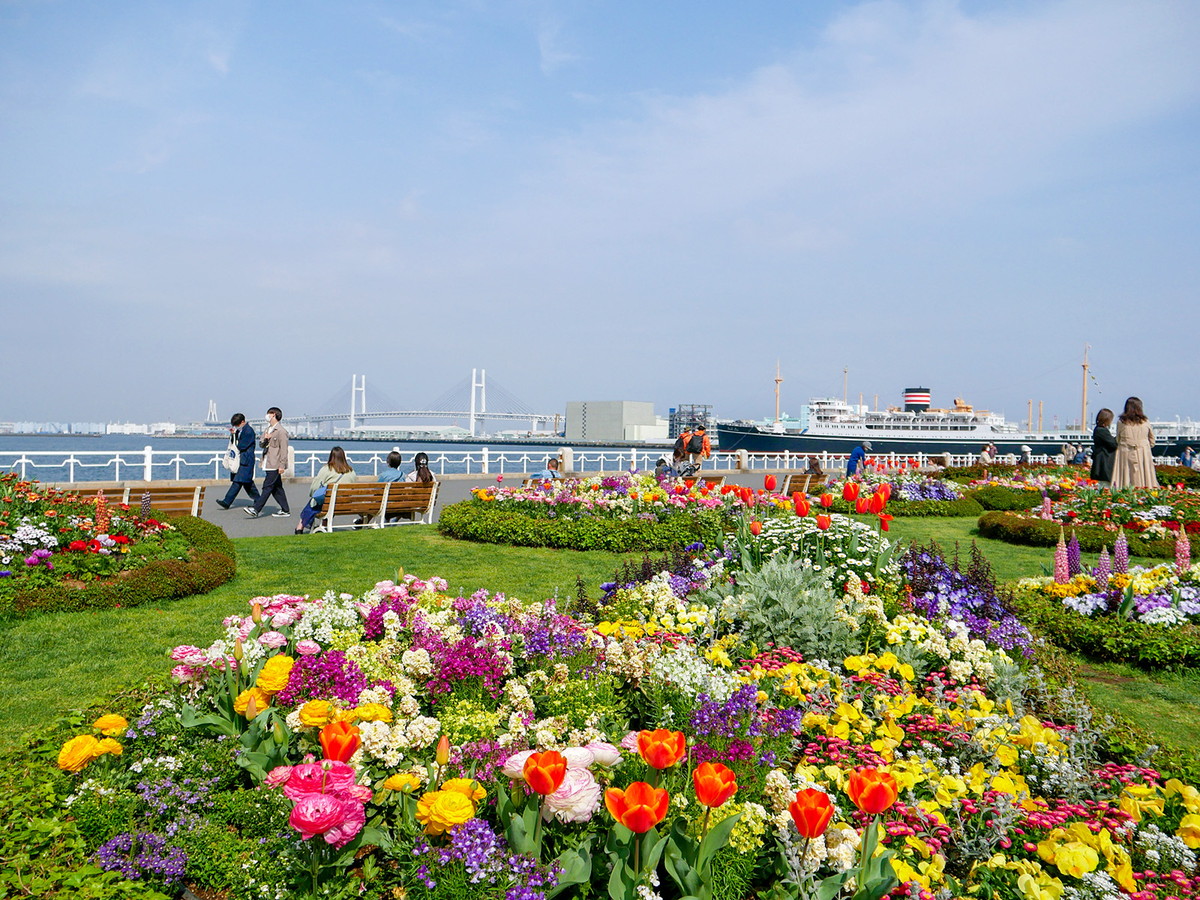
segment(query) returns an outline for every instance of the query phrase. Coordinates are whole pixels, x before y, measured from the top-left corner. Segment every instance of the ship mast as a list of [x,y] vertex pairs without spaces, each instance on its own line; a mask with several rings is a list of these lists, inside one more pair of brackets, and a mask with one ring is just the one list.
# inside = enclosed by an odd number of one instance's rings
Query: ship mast
[[1081,432],[1086,432],[1088,417],[1087,406],[1088,373],[1089,369],[1088,354],[1091,345],[1085,343],[1085,347],[1082,368],[1082,401],[1080,427]]
[[848,392],[847,388],[848,384],[848,367],[844,367],[843,372],[843,403],[848,405]]
[[775,421],[777,425],[781,420],[780,411],[780,385],[783,381],[780,372],[780,365],[777,359],[777,372],[774,380],[775,384]]

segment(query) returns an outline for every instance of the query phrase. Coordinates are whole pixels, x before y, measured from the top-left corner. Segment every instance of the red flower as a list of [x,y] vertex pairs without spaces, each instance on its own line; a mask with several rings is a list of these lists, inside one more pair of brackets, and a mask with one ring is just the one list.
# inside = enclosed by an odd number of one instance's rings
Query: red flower
[[891,774],[872,768],[857,769],[850,774],[847,785],[847,793],[854,804],[862,811],[872,815],[882,813],[894,804],[898,795],[898,788],[895,778]]
[[797,792],[795,798],[789,806],[789,811],[801,837],[810,839],[820,836],[825,832],[833,816],[834,808],[828,796],[823,792],[815,788],[807,788]]
[[775,474],[768,474],[764,476],[764,489],[768,491],[775,491],[777,484],[777,480]]
[[875,492],[869,500],[869,509],[871,513],[879,514],[883,512],[887,502],[887,496],[880,492]]
[[342,762],[348,762],[360,745],[361,741],[359,728],[345,721],[337,721],[323,727],[319,735],[319,741],[326,759]]
[[525,780],[532,790],[543,795],[553,794],[563,783],[567,768],[567,761],[559,752],[552,750],[541,753],[534,753],[526,760],[523,770]]
[[738,789],[735,773],[723,764],[707,761],[700,764],[693,772],[693,781],[698,801],[703,805],[712,808],[720,807],[732,797]]
[[855,509],[858,514],[863,514],[867,512],[870,504],[869,498],[859,497],[855,501]]
[[792,496],[797,517],[805,517],[809,514],[811,507],[810,502],[802,495],[798,492]]
[[762,532],[762,522],[755,520],[749,524],[749,530],[753,536],[757,536]]
[[605,793],[605,801],[606,807],[615,820],[636,833],[644,833],[663,820],[669,807],[669,796],[665,789],[655,788],[644,782],[633,782],[627,789],[609,788]]
[[890,531],[890,522],[895,518],[890,514],[882,513],[878,517],[880,522],[882,531]]
[[816,516],[816,524],[819,530],[827,530],[831,525],[831,516],[821,514]]
[[69,543],[68,549],[72,551],[85,551],[87,548],[87,543],[81,540],[76,540]]
[[819,501],[821,506],[828,509],[833,505],[834,499],[833,495],[829,493],[824,493],[820,496]]
[[848,481],[843,487],[843,499],[847,502],[853,502],[859,496],[860,486],[858,482]]
[[686,755],[686,738],[682,732],[663,729],[640,731],[637,736],[637,749],[644,761],[653,768],[662,770],[671,767],[680,761]]

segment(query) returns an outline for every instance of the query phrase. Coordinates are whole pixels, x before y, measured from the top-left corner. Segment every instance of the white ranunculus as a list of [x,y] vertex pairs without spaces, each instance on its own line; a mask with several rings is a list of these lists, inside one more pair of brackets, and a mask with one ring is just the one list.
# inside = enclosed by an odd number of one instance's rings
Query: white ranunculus
[[581,768],[589,768],[595,761],[595,757],[591,750],[583,747],[568,747],[562,751],[562,755],[566,760],[568,769]]
[[552,816],[565,823],[577,823],[589,821],[599,808],[602,792],[599,784],[587,768],[568,768],[563,782],[557,791],[546,796],[543,812],[543,817],[548,821]]
[[610,768],[616,765],[621,759],[621,753],[620,749],[610,743],[599,741],[593,741],[584,746],[593,754],[595,762],[599,764]]
[[512,779],[524,780],[523,769],[526,762],[535,751],[533,750],[527,750],[515,754],[511,756],[506,760],[501,768],[503,774]]

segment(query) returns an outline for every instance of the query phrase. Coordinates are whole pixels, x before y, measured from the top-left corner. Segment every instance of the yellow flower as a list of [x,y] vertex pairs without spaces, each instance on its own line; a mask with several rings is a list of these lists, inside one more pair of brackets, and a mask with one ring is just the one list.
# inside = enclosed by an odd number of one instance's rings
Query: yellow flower
[[275,694],[282,690],[287,684],[294,662],[292,657],[280,654],[271,658],[264,664],[256,682],[256,687],[268,694]]
[[1120,796],[1119,805],[1120,809],[1129,814],[1135,822],[1140,822],[1143,814],[1147,812],[1157,815],[1163,815],[1165,803],[1156,786],[1131,784],[1126,787]]
[[336,710],[330,702],[323,700],[310,700],[300,709],[299,716],[301,723],[306,726],[322,727],[332,721]]
[[351,712],[351,718],[356,721],[365,721],[369,722],[374,721],[389,723],[393,721],[393,712],[387,707],[378,703],[367,703],[355,708]]
[[469,820],[475,816],[475,805],[467,795],[458,791],[439,790],[424,794],[417,802],[416,818],[425,828],[426,835],[440,835],[453,827]]
[[65,742],[59,753],[57,764],[60,769],[73,772],[78,772],[99,755],[98,747],[99,742],[93,735],[80,735]]
[[1183,817],[1176,834],[1190,849],[1200,849],[1200,814],[1188,814]]
[[110,737],[114,737],[122,733],[128,726],[128,722],[126,718],[117,714],[107,714],[99,718],[93,723],[93,727],[105,735]]
[[[241,692],[234,702],[234,709],[236,713],[248,718],[255,717],[270,705],[270,696],[257,687],[253,687]],[[253,715],[250,715],[250,702],[252,698],[254,702]]]
[[1183,804],[1189,813],[1200,814],[1200,792],[1193,786],[1185,784],[1178,779],[1172,778],[1165,783],[1166,795],[1169,799],[1177,794],[1181,795]]
[[486,792],[474,779],[460,778],[446,780],[441,787],[441,791],[455,791],[461,793],[473,801],[477,801],[481,800],[486,796]]
[[123,750],[122,745],[109,736],[98,740],[96,747],[96,756],[107,754],[116,756],[122,754]]
[[383,789],[404,793],[411,793],[420,786],[421,782],[420,777],[413,773],[398,773],[389,777],[383,784]]

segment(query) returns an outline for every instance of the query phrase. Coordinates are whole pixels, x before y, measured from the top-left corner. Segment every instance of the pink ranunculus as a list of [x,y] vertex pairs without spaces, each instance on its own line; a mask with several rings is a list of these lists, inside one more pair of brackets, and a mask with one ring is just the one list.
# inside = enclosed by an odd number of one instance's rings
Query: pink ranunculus
[[589,821],[599,808],[602,792],[600,785],[587,768],[568,768],[564,780],[557,790],[546,796],[543,812],[543,817],[548,821],[552,816],[565,823],[576,823]]
[[511,779],[524,780],[523,770],[525,763],[535,751],[531,749],[517,753],[507,758],[502,767],[501,772]]
[[298,611],[290,608],[279,611],[270,618],[271,627],[280,628],[292,625],[299,619],[300,615]]
[[610,768],[618,763],[621,758],[621,752],[619,748],[609,743],[601,741],[593,741],[584,746],[592,752],[595,762],[599,764]]
[[301,656],[313,656],[321,653],[321,646],[315,641],[307,639],[298,642],[296,648],[297,654]]
[[370,787],[363,785],[355,784],[341,793],[343,797],[357,800],[363,803],[370,801],[373,797],[374,793]]
[[571,747],[561,751],[566,760],[568,769],[575,768],[589,768],[595,761],[595,756],[589,749],[582,747]]
[[288,782],[293,768],[289,766],[278,766],[269,772],[264,780],[264,785],[271,788],[284,786]]
[[342,800],[336,796],[318,793],[308,793],[296,799],[294,807],[289,817],[289,824],[306,840],[318,835],[324,835],[332,829],[342,825],[347,819],[346,807],[360,805]]
[[306,763],[293,767],[283,791],[290,799],[295,800],[304,795],[312,793],[323,793],[343,796],[355,785],[355,771],[353,767],[343,762],[326,760],[321,762]]
[[190,645],[181,645],[176,647],[171,651],[170,656],[173,661],[179,662],[194,666],[206,664],[207,658],[203,650],[198,647]]
[[621,740],[619,746],[626,750],[636,751],[638,748],[637,743],[639,731],[631,731]]
[[178,684],[182,684],[191,683],[198,680],[197,671],[192,665],[181,664],[173,667],[170,674],[173,681]]
[[335,848],[340,849],[356,837],[365,825],[365,808],[363,803],[348,799],[342,799],[342,806],[344,817],[342,821],[324,834],[324,840]]
[[270,649],[277,649],[286,645],[288,641],[287,637],[278,631],[268,631],[258,637],[258,642],[263,646]]

